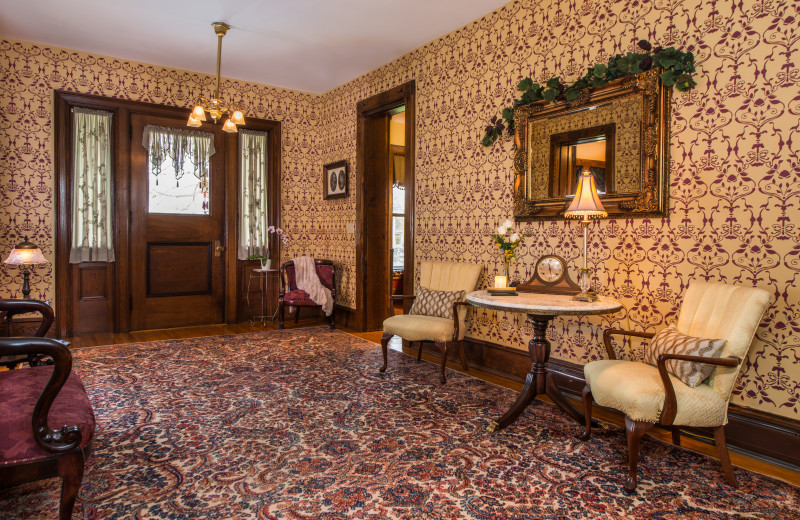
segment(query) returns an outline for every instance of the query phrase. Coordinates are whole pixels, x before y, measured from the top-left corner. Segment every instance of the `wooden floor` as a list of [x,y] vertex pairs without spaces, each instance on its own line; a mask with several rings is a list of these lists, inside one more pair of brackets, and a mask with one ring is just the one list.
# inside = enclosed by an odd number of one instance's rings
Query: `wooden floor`
[[[254,332],[277,329],[277,324],[272,322],[251,324],[245,323],[230,325],[225,324],[111,334],[98,334],[67,338],[72,343],[71,348],[103,345],[141,342]],[[800,486],[800,468],[768,462],[731,449],[731,462],[736,466],[744,468]],[[515,391],[521,390],[522,383],[504,378],[472,368],[468,374]],[[716,459],[716,450],[713,445],[685,435],[681,437],[683,447]],[[594,415],[600,420],[619,427],[624,427],[623,416],[595,408]],[[381,331],[363,333],[341,327],[337,329],[378,344],[381,336]],[[305,327],[325,324],[320,318],[302,319],[296,326],[293,320],[286,322],[286,328]],[[654,428],[650,434],[666,442],[671,442],[670,432],[666,429]],[[399,338],[394,337],[389,346],[393,349],[411,355],[416,354],[403,348]],[[439,364],[436,357],[423,353],[423,360]],[[461,371],[460,363],[448,362],[448,368]],[[438,367],[432,367],[431,377],[438,379]],[[550,402],[546,395],[542,400]],[[576,425],[576,433],[582,428]]]

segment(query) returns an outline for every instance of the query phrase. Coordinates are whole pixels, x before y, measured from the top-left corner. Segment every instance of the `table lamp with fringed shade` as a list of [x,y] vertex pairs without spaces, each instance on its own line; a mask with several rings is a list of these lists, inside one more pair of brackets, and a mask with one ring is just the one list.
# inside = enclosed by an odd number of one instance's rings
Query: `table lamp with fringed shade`
[[30,284],[29,280],[30,270],[27,266],[48,263],[37,245],[29,241],[26,235],[24,241],[15,245],[5,262],[3,263],[22,266],[23,281],[22,294],[24,299],[30,299]]
[[572,300],[592,302],[597,300],[596,294],[589,292],[590,286],[590,277],[592,269],[588,268],[587,261],[587,237],[590,218],[605,218],[607,214],[598,196],[594,176],[588,169],[584,169],[579,178],[575,197],[564,215],[567,218],[580,218],[583,229],[583,267],[580,271],[580,283],[581,293],[574,296]]

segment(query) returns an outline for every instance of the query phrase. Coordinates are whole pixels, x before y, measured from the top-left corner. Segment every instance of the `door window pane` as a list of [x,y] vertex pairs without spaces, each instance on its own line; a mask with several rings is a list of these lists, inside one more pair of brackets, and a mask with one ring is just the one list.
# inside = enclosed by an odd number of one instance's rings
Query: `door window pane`
[[209,215],[209,198],[210,158],[215,152],[213,141],[213,134],[198,131],[146,125],[143,132],[142,144],[147,151],[148,163],[148,213],[203,215]]
[[[148,209],[149,213],[166,214],[176,214],[209,215],[209,176],[199,178],[192,175],[184,175],[180,180],[176,180],[176,175],[173,165],[167,160],[162,166],[160,175],[156,176],[151,168],[148,168],[149,174],[149,202]],[[186,170],[191,166],[186,163]]]

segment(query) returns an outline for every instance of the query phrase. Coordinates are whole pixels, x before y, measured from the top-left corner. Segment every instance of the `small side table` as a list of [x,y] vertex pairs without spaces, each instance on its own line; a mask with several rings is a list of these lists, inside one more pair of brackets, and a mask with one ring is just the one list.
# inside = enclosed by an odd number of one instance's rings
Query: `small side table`
[[[252,269],[249,275],[246,293],[246,300],[249,311],[251,315],[250,326],[254,325],[258,320],[264,327],[267,320],[274,321],[277,315],[277,305],[275,305],[275,309],[272,314],[268,314],[269,310],[269,295],[278,291],[270,291],[270,283],[276,284],[278,279],[275,273],[280,273],[280,269],[269,269],[265,270],[257,269]],[[256,310],[256,302],[251,302],[251,285],[254,283],[260,284],[261,290],[258,304],[259,306]],[[255,314],[257,309],[260,314]]]
[[591,302],[572,301],[571,296],[534,293],[521,293],[517,296],[492,296],[486,291],[474,291],[465,297],[472,306],[500,311],[526,313],[533,328],[533,336],[528,345],[529,357],[532,363],[524,385],[516,401],[502,417],[492,422],[486,430],[492,432],[502,429],[515,421],[533,399],[539,394],[547,394],[555,404],[580,424],[584,424],[584,414],[575,409],[560,392],[547,369],[551,346],[546,337],[546,332],[550,322],[557,316],[566,315],[578,316],[583,315],[599,315],[617,312],[622,309],[622,305],[616,301],[602,300]]

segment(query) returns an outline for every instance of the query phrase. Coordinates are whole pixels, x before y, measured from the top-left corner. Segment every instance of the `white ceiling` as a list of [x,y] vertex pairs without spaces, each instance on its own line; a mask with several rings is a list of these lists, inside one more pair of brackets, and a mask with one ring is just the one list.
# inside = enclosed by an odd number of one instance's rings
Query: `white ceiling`
[[18,39],[213,75],[216,67],[216,37],[210,22],[223,21],[232,28],[223,39],[221,76],[315,93],[325,92],[376,68],[503,5],[507,0],[139,0],[124,2],[117,0],[0,0],[0,37]]

